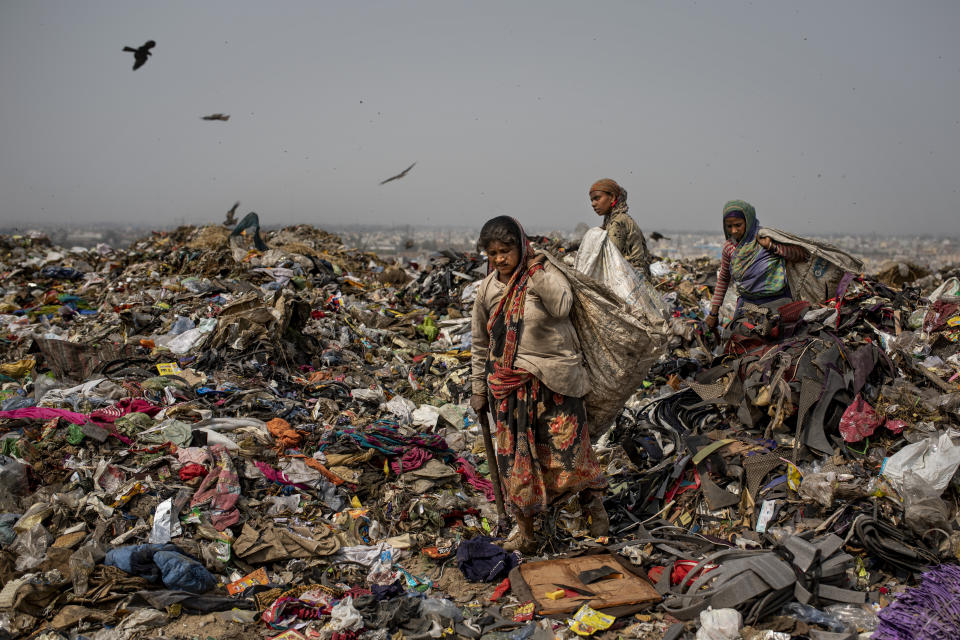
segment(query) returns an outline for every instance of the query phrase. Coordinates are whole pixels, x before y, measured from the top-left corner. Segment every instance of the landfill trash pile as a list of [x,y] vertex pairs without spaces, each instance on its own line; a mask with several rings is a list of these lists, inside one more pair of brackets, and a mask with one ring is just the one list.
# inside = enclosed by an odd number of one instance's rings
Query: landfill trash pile
[[[663,351],[607,432],[593,443],[609,478],[610,538],[593,539],[575,497],[543,516],[540,553],[524,558],[499,548],[510,524],[498,522],[478,418],[469,406],[471,304],[487,264],[479,255],[445,251],[416,262],[390,262],[343,246],[338,237],[304,225],[265,232],[253,213],[234,228],[207,225],[154,233],[127,248],[58,248],[42,237],[0,237],[0,383],[0,637],[120,639],[133,638],[530,638],[793,638],[903,637],[913,620],[929,620],[937,631],[956,621],[955,610],[935,603],[956,599],[960,528],[957,512],[960,458],[960,286],[955,269],[931,273],[907,266],[882,277],[849,278],[836,298],[824,304],[795,303],[777,313],[748,309],[737,333],[718,337],[703,322],[718,264],[708,259],[656,262],[651,266]],[[545,237],[539,245],[572,266],[573,250]]]

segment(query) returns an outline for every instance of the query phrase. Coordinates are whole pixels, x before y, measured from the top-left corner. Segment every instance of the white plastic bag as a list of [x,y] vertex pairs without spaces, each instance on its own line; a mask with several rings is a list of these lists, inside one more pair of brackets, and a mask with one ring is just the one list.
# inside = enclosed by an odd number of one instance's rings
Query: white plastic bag
[[929,299],[932,303],[946,297],[960,297],[960,281],[957,277],[952,277],[947,279],[930,294]]
[[607,231],[596,226],[587,231],[578,250],[574,267],[579,272],[605,285],[629,306],[641,310],[649,321],[663,321],[667,315],[667,309],[661,297],[648,281],[629,264],[617,248],[609,241]]
[[708,609],[700,613],[700,626],[696,635],[696,640],[738,640],[740,636],[740,630],[742,626],[742,615],[734,609],[725,609]]
[[360,614],[354,606],[352,597],[348,596],[332,607],[330,614],[331,618],[328,624],[329,628],[335,631],[341,632],[346,631],[356,631],[363,627],[363,620]]
[[171,540],[172,536],[172,509],[173,501],[171,497],[158,504],[155,510],[152,530],[148,540],[149,543],[156,544],[165,544]]
[[411,413],[411,423],[415,426],[431,429],[435,428],[438,420],[440,416],[440,412],[439,408],[431,405],[424,404]]
[[960,436],[960,432],[951,429],[947,432],[941,433],[938,438],[932,437],[905,446],[892,456],[886,459],[881,472],[896,490],[902,493],[905,486],[905,473],[910,470],[930,486],[938,496],[943,492],[960,465],[960,445],[954,443],[952,438]]
[[404,425],[410,424],[412,420],[412,414],[417,408],[416,404],[410,400],[398,395],[382,406],[391,414],[396,417],[399,424]]
[[662,261],[654,261],[650,266],[651,275],[655,277],[665,277],[671,274],[672,270],[670,264]]

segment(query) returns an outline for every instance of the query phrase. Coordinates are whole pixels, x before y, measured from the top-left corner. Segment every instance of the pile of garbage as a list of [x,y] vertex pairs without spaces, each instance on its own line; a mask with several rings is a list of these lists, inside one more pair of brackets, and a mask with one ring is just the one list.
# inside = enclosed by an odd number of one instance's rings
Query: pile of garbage
[[[960,452],[960,286],[954,274],[911,271],[895,284],[858,274],[827,304],[798,303],[775,313],[748,309],[745,334],[716,336],[703,322],[718,264],[708,259],[656,262],[642,296],[648,314],[658,315],[663,354],[594,446],[610,480],[611,537],[593,539],[575,497],[543,516],[541,551],[524,559],[499,548],[510,523],[499,522],[478,417],[469,407],[471,304],[487,264],[481,255],[444,251],[417,261],[391,261],[345,247],[337,236],[303,225],[265,232],[248,216],[234,229],[211,225],[154,233],[127,248],[58,248],[41,236],[0,236],[0,637],[121,639],[141,637],[420,638],[688,637],[781,640],[792,637],[899,637],[921,615],[948,629],[955,608],[933,605],[958,591]],[[576,258],[564,243],[544,237],[538,243],[570,266]]]

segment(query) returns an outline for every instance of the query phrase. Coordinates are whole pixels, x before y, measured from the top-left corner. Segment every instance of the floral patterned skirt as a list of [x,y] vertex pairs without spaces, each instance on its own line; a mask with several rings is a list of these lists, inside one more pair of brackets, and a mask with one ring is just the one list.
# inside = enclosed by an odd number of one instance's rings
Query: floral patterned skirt
[[583,399],[560,395],[550,390],[534,376],[503,400],[496,400],[490,395],[489,400],[496,422],[496,441],[498,464],[506,503],[515,512],[527,516],[542,512],[556,499],[588,489],[605,489],[607,480],[593,452],[587,427],[587,418]]

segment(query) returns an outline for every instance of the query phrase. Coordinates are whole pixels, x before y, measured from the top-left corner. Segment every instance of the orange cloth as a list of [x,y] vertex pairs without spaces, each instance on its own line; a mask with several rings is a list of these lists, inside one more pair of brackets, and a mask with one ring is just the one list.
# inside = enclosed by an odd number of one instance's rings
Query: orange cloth
[[344,483],[344,480],[327,469],[324,465],[314,458],[299,454],[292,454],[285,456],[291,458],[300,458],[308,466],[318,471],[335,485],[340,485]]
[[267,427],[271,435],[273,435],[278,445],[284,448],[292,447],[293,448],[299,447],[304,437],[294,429],[291,426],[287,421],[280,418],[274,418],[267,423]]
[[330,372],[326,371],[313,371],[309,376],[307,382],[310,384],[314,384],[326,381],[332,379],[336,376]]
[[591,186],[588,192],[589,193],[593,191],[600,191],[611,194],[619,200],[624,199],[625,194],[623,188],[618,183],[613,180],[608,178],[604,178],[597,181]]

